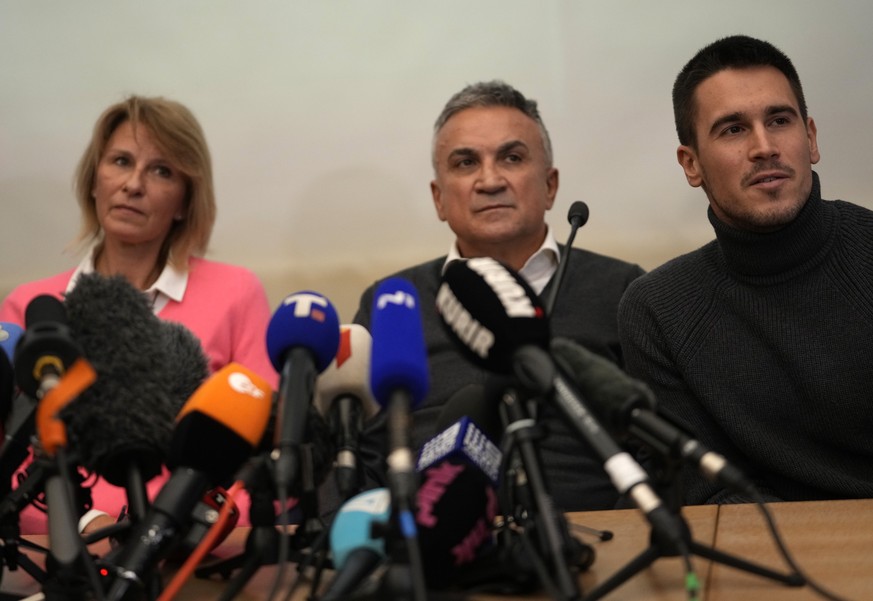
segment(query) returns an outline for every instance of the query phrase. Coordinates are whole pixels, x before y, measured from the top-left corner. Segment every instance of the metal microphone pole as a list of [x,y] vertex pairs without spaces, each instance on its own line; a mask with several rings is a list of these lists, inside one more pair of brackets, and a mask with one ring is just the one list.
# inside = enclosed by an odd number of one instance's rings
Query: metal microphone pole
[[571,230],[566,244],[564,247],[548,298],[545,304],[546,314],[551,316],[552,314],[558,291],[562,282],[567,266],[571,249],[577,230],[587,222],[589,215],[589,210],[586,204],[582,201],[575,201],[571,206],[568,212],[568,220],[571,226]]
[[[534,421],[528,414],[518,393],[512,386],[504,391],[501,400],[501,410],[507,423],[505,436],[511,436],[521,461],[525,491],[526,505],[518,517],[522,523],[522,537],[527,536],[523,523],[532,524],[540,552],[544,557],[530,557],[531,562],[536,566],[540,560],[545,560],[551,574],[540,574],[543,585],[551,589],[561,600],[577,600],[582,598],[576,575],[570,571],[566,542],[569,536],[562,516],[556,512],[547,488],[537,447],[534,443]],[[514,508],[504,507],[504,511],[515,513]],[[504,482],[503,487],[508,487],[510,483]]]

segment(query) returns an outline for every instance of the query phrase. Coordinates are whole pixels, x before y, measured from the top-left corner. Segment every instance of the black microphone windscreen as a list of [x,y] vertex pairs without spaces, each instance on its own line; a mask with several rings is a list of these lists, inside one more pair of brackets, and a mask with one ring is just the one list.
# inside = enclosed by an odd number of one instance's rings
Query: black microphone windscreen
[[[469,385],[455,392],[445,404],[438,421],[446,427],[423,445],[418,458],[417,467],[422,476],[417,496],[416,519],[426,581],[432,589],[447,586],[467,567],[472,566],[482,550],[490,544],[493,521],[498,505],[495,488],[500,478],[501,452],[494,443],[501,433],[497,404],[484,397],[482,385]],[[486,432],[479,422],[486,423],[490,432]]]
[[503,428],[501,423],[498,403],[499,399],[492,395],[486,397],[486,388],[483,384],[475,383],[470,383],[454,392],[443,406],[437,420],[435,435],[444,430],[462,418],[467,417],[471,420],[494,442],[499,442]]
[[16,381],[20,389],[33,398],[39,397],[43,379],[50,371],[60,376],[82,353],[78,345],[73,341],[68,324],[68,317],[63,303],[52,295],[39,295],[30,301],[25,310],[26,330],[15,346],[13,363]]
[[592,408],[607,425],[610,430],[616,433],[625,431],[630,411],[639,407],[654,410],[655,406],[654,395],[645,384],[630,377],[615,364],[604,358],[593,353],[574,341],[558,337],[551,342],[552,352],[556,364],[576,385],[581,393],[591,404]]
[[171,440],[167,461],[169,469],[174,470],[181,464],[205,473],[213,485],[228,486],[229,482],[236,470],[252,453],[252,447],[246,440],[224,424],[210,416],[195,411],[184,416],[177,425]]
[[490,478],[481,470],[461,455],[455,455],[424,470],[417,494],[416,521],[425,577],[430,588],[439,589],[454,584],[462,568],[473,566],[481,551],[490,545],[492,524],[498,510],[498,499]]
[[493,259],[483,257],[450,263],[444,274],[442,283],[437,293],[436,306],[449,337],[453,339],[472,362],[491,371],[507,373],[512,369],[513,356],[520,347],[527,345],[548,348],[550,333],[545,311],[538,296],[517,273]]
[[67,315],[62,302],[55,297],[50,295],[39,295],[30,301],[25,309],[25,327],[31,327],[37,324],[45,322],[54,322],[66,324],[68,320]]
[[85,356],[97,372],[97,381],[64,409],[61,415],[67,426],[71,446],[79,453],[82,464],[116,485],[124,485],[130,465],[135,463],[145,480],[157,476],[166,458],[176,416],[190,393],[207,376],[207,361],[196,338],[181,333],[178,326],[169,326],[154,315],[146,296],[121,276],[105,277],[98,274],[81,275],[65,302],[74,339],[81,345]]
[[183,325],[176,322],[160,321],[166,363],[175,369],[168,369],[168,381],[170,396],[174,403],[183,402],[191,396],[208,375],[208,361],[199,340],[193,332]]
[[589,209],[586,203],[582,201],[576,201],[572,203],[568,213],[568,220],[571,225],[575,224],[578,228],[586,224],[589,217]]

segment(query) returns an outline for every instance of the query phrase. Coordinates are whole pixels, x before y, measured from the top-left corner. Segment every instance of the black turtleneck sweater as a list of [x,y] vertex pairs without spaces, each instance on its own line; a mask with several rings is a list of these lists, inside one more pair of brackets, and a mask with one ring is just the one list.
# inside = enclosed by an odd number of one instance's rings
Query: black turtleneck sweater
[[[775,233],[760,234],[733,229],[708,212],[718,239],[693,252],[674,259],[630,284],[618,310],[620,338],[628,372],[650,384],[658,398],[661,412],[685,424],[700,441],[738,465],[771,500],[873,497],[873,212],[844,201],[822,201],[816,173],[810,197],[794,222]],[[683,479],[687,504],[745,501],[749,498],[719,489],[688,469]]]

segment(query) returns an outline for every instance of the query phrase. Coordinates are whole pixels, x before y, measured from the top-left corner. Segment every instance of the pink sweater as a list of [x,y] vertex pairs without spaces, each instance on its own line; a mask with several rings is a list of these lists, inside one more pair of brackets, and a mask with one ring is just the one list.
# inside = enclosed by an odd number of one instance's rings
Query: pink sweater
[[[198,337],[209,360],[210,371],[214,372],[230,362],[237,362],[251,369],[263,377],[275,388],[278,381],[278,375],[270,363],[266,348],[266,329],[270,319],[270,309],[264,288],[255,275],[245,268],[193,257],[189,263],[188,282],[182,302],[171,301],[157,314],[162,319],[183,324]],[[15,323],[24,328],[24,312],[30,300],[41,294],[51,294],[61,299],[75,270],[70,270],[58,275],[24,284],[12,291],[0,306],[0,321]],[[116,517],[126,502],[125,491],[98,478],[92,489],[93,506]],[[22,534],[45,533],[47,525],[44,514],[29,506],[21,513],[20,525]],[[166,471],[147,484],[148,496],[153,499],[169,476]],[[248,495],[241,495],[236,499],[240,510],[240,526],[248,523]]]

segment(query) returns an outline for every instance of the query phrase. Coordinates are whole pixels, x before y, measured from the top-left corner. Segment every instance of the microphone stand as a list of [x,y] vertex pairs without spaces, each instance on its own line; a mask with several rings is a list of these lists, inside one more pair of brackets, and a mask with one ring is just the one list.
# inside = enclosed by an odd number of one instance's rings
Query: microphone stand
[[45,480],[45,470],[42,463],[33,461],[27,469],[25,479],[21,481],[16,489],[12,491],[11,484],[13,474],[27,458],[29,453],[26,433],[34,433],[36,403],[29,397],[20,393],[16,399],[23,417],[14,411],[9,420],[7,434],[0,451],[0,541],[3,547],[0,551],[0,571],[5,565],[12,572],[20,567],[38,582],[42,583],[46,576],[45,571],[20,550],[21,546],[46,553],[47,549],[20,537],[19,515],[22,510],[42,488]]
[[136,523],[144,519],[149,507],[149,503],[147,494],[146,483],[143,478],[141,469],[135,462],[131,461],[128,465],[125,474],[125,489],[128,502],[128,508],[127,513],[131,520]]
[[[501,396],[501,411],[507,424],[505,434],[514,445],[520,459],[524,480],[521,505],[517,511],[514,507],[503,507],[504,516],[509,515],[508,521],[521,525],[521,537],[531,555],[530,559],[539,573],[543,585],[550,589],[554,598],[558,600],[580,600],[581,594],[577,574],[569,569],[576,561],[568,561],[570,554],[566,543],[571,539],[563,515],[556,512],[546,486],[538,450],[534,443],[537,437],[534,421],[528,414],[517,392],[513,387],[508,387]],[[530,544],[529,529],[536,535],[536,544]],[[503,482],[500,490],[509,491],[509,483]],[[589,554],[593,559],[593,548]]]
[[587,222],[589,214],[588,206],[583,201],[576,201],[571,205],[568,215],[568,220],[571,226],[571,230],[561,256],[549,296],[545,303],[546,314],[551,316],[560,286],[567,268],[570,253],[577,230]]
[[27,476],[15,490],[11,490],[11,473],[7,476],[4,472],[0,486],[0,541],[2,545],[0,552],[0,571],[5,565],[11,572],[21,568],[41,585],[45,580],[46,572],[27,555],[20,551],[20,546],[45,554],[49,551],[45,548],[20,537],[19,513],[41,489],[45,480],[45,467],[41,461],[35,461],[27,468]]
[[[705,559],[780,582],[793,587],[799,587],[805,585],[805,580],[800,574],[794,573],[787,574],[778,572],[708,546],[693,540],[690,528],[680,511],[682,494],[679,475],[680,461],[670,455],[664,455],[663,465],[656,472],[660,474],[659,483],[669,485],[669,494],[666,495],[665,504],[681,529],[681,535],[690,553]],[[679,553],[675,546],[658,535],[655,530],[650,530],[650,546],[636,556],[622,568],[595,588],[585,597],[584,601],[594,601],[603,597],[662,557],[677,557]]]
[[[46,601],[68,601],[72,599],[103,599],[102,585],[95,565],[77,529],[77,512],[74,503],[75,496],[65,449],[57,448],[53,467],[47,474],[45,485],[46,502],[48,506],[49,546],[49,553],[46,560],[47,575],[42,588]],[[85,596],[90,590],[91,596]]]
[[17,518],[10,519],[12,516],[4,516],[0,528],[0,538],[2,538],[2,552],[0,552],[0,571],[5,566],[10,572],[21,568],[38,583],[42,584],[46,578],[46,572],[27,555],[19,549],[25,547],[44,554],[48,552],[46,548],[26,540],[20,538],[20,529]]
[[387,479],[391,502],[390,521],[386,538],[386,548],[391,558],[385,578],[388,591],[394,599],[426,601],[427,597],[421,553],[419,546],[415,521],[417,480],[412,453],[408,438],[410,416],[409,411],[410,402],[409,395],[404,391],[396,391],[391,395],[388,405],[388,424],[389,446]]
[[[295,450],[300,452],[303,491],[299,503],[304,514],[304,521],[289,538],[276,528],[277,520],[274,504],[276,497],[272,460],[267,453],[259,454],[250,465],[246,485],[250,498],[249,514],[251,527],[242,553],[199,567],[194,571],[197,578],[208,578],[215,574],[226,580],[231,580],[218,599],[228,601],[237,595],[260,567],[278,564],[281,544],[296,552],[289,558],[300,563],[308,563],[310,554],[326,553],[327,538],[318,512],[311,444],[305,443]],[[234,570],[241,570],[232,577]],[[309,547],[309,553],[304,552]]]
[[[267,454],[261,454],[253,460],[250,474],[246,481],[246,488],[249,492],[250,499],[249,516],[251,528],[246,540],[243,552],[208,565],[202,566],[195,570],[195,575],[200,578],[207,578],[213,574],[219,574],[224,580],[232,580],[223,591],[221,599],[231,599],[238,593],[261,566],[276,564],[281,535],[275,526],[276,521],[275,510],[273,503],[275,497],[272,486],[272,478]],[[241,570],[232,578],[232,573],[236,570]]]
[[346,501],[360,492],[363,479],[363,469],[360,458],[358,437],[352,424],[356,424],[359,432],[362,419],[363,410],[359,401],[350,395],[343,395],[335,400],[329,415],[329,423],[331,432],[337,447],[337,459],[334,473],[337,490],[342,500]]
[[[571,229],[563,249],[555,275],[552,281],[552,286],[544,303],[544,307],[547,315],[552,316],[558,293],[568,266],[569,258],[573,243],[578,229],[587,223],[589,216],[589,207],[582,201],[576,201],[571,204],[568,214],[568,219]],[[576,528],[594,536],[603,541],[612,539],[613,533],[609,531],[602,531],[582,525],[575,525]]]

